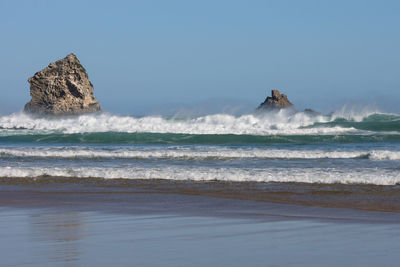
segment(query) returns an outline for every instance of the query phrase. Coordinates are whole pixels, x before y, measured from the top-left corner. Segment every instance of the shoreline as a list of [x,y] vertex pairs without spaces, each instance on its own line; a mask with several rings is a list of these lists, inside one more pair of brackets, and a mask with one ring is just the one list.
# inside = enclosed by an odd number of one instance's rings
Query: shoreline
[[31,178],[4,178],[0,179],[0,206],[43,206],[45,201],[55,201],[60,198],[72,202],[86,201],[94,199],[100,203],[107,203],[112,199],[119,199],[123,201],[127,201],[137,195],[144,195],[148,198],[158,199],[162,196],[174,195],[179,196],[196,196],[209,198],[284,204],[308,207],[333,208],[396,213],[400,213],[400,189],[399,185],[388,186],[364,184],[321,184],[262,182],[184,181],[168,180],[149,180],[85,178],[51,177]]

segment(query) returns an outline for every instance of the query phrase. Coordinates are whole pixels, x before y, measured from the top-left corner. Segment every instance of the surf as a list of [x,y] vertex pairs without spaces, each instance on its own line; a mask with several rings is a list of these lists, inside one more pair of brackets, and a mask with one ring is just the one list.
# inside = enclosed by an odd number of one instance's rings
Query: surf
[[241,159],[284,159],[288,160],[297,159],[359,159],[382,160],[391,160],[396,161],[400,160],[400,151],[380,150],[328,149],[330,150],[316,149],[281,149],[265,147],[236,147],[214,146],[180,146],[132,147],[112,147],[74,146],[28,147],[6,147],[0,148],[0,155],[3,159],[10,158],[36,158],[85,159],[162,159],[185,160],[212,160],[219,161]]
[[6,167],[0,168],[0,177],[29,177],[33,178],[48,177],[93,178],[116,179],[157,179],[187,181],[220,181],[243,182],[285,182],[310,183],[333,184],[337,183],[348,184],[361,184],[394,185],[400,183],[400,176],[399,172],[393,170],[379,169],[354,169],[344,170],[332,168],[314,168],[310,169],[298,168],[251,169],[239,168],[218,168],[196,167],[195,168],[175,166],[166,166],[162,168],[148,168],[136,167],[114,168],[86,166],[74,167],[11,167]]
[[147,116],[141,117],[123,116],[107,113],[82,115],[74,117],[59,117],[55,118],[37,117],[22,113],[16,113],[0,117],[0,142],[15,142],[88,143],[171,144],[233,144],[256,143],[266,144],[275,143],[354,142],[400,142],[400,115],[394,114],[378,113],[364,110],[360,113],[350,112],[346,113],[342,111],[326,115],[312,115],[302,112],[293,113],[286,110],[280,110],[275,112],[255,113],[245,114],[236,116],[229,114],[214,114],[196,117],[180,117]]

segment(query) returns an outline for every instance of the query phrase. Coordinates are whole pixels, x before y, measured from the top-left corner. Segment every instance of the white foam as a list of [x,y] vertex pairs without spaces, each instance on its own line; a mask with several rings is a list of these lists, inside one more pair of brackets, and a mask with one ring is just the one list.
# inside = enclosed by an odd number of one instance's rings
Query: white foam
[[151,158],[196,159],[216,159],[220,160],[229,159],[257,158],[264,159],[319,159],[323,158],[338,159],[345,159],[367,157],[373,160],[400,160],[400,151],[376,150],[359,150],[353,151],[333,150],[333,151],[318,149],[313,150],[289,149],[251,148],[235,148],[212,146],[201,146],[189,147],[185,146],[155,147],[109,147],[105,148],[97,147],[55,147],[6,147],[0,148],[0,156],[26,157],[79,158],[126,158],[147,159]]
[[[134,133],[138,132],[157,133],[209,134],[227,134],[270,135],[286,134],[289,135],[311,135],[338,134],[359,132],[353,128],[333,127],[324,127],[302,128],[311,125],[317,122],[328,122],[331,117],[323,116],[309,116],[304,113],[297,113],[293,114],[284,110],[278,112],[268,113],[261,115],[249,114],[236,117],[228,114],[217,114],[188,119],[169,119],[157,116],[150,116],[138,118],[129,116],[120,116],[108,114],[107,113],[83,115],[76,117],[50,118],[39,118],[33,117],[24,113],[17,113],[0,117],[0,126],[2,135],[14,134],[39,133],[48,133],[57,132],[69,134],[76,133],[99,132],[121,132]],[[21,128],[26,129],[17,131],[9,129],[18,129]]]
[[371,168],[363,169],[346,169],[324,168],[273,168],[252,169],[238,168],[216,168],[198,167],[196,168],[173,166],[158,168],[118,168],[86,167],[53,167],[49,168],[37,167],[0,167],[0,177],[39,177],[43,176],[62,177],[74,177],[81,178],[94,177],[110,179],[120,178],[131,179],[157,179],[180,180],[207,181],[215,180],[220,181],[253,182],[292,182],[315,183],[341,183],[345,184],[354,183],[359,183],[383,185],[394,185],[400,182],[400,172],[392,170]]
[[332,113],[331,120],[332,121],[339,118],[345,119],[349,121],[361,122],[364,119],[372,115],[377,114],[383,114],[376,107],[368,106],[345,105],[338,110]]
[[400,152],[398,151],[377,150],[376,150],[374,150],[368,153],[368,157],[373,160],[400,160]]

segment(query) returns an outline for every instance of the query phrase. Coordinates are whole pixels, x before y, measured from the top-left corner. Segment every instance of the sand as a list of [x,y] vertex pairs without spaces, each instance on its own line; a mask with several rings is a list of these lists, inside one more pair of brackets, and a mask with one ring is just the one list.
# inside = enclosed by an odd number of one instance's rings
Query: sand
[[[170,182],[162,181],[109,181],[94,179],[76,181],[48,178],[35,182],[25,179],[9,181],[2,180],[0,184],[0,250],[2,254],[2,266],[39,266],[50,265],[73,266],[271,266],[395,266],[400,259],[398,252],[400,248],[400,213],[351,208],[323,207],[323,193],[316,194],[321,200],[311,205],[301,204],[271,202],[252,189],[255,184],[239,189],[239,184]],[[275,185],[275,191],[292,192],[284,194],[287,202],[295,202],[296,198],[286,197],[291,195],[298,196],[300,191],[307,191],[308,186],[296,187],[296,193],[286,190],[294,185]],[[375,188],[373,198],[392,196],[393,192]],[[362,193],[353,193],[352,199],[362,198]]]

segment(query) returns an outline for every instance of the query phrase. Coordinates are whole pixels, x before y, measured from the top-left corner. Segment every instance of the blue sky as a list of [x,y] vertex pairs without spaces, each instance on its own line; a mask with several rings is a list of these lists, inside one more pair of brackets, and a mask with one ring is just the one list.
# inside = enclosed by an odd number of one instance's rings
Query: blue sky
[[397,103],[400,97],[400,1],[216,1],[13,1],[1,0],[0,5],[0,78],[1,82],[0,113],[5,114],[21,110],[30,97],[27,79],[51,62],[64,57],[71,52],[75,53],[88,71],[90,79],[95,87],[95,95],[105,110],[114,113],[138,115],[174,112],[181,110],[201,109],[211,112],[253,108],[263,101],[271,89],[278,89],[287,94],[292,102],[300,109],[308,107],[327,112],[347,103],[378,106],[385,111],[400,112],[400,107]]

